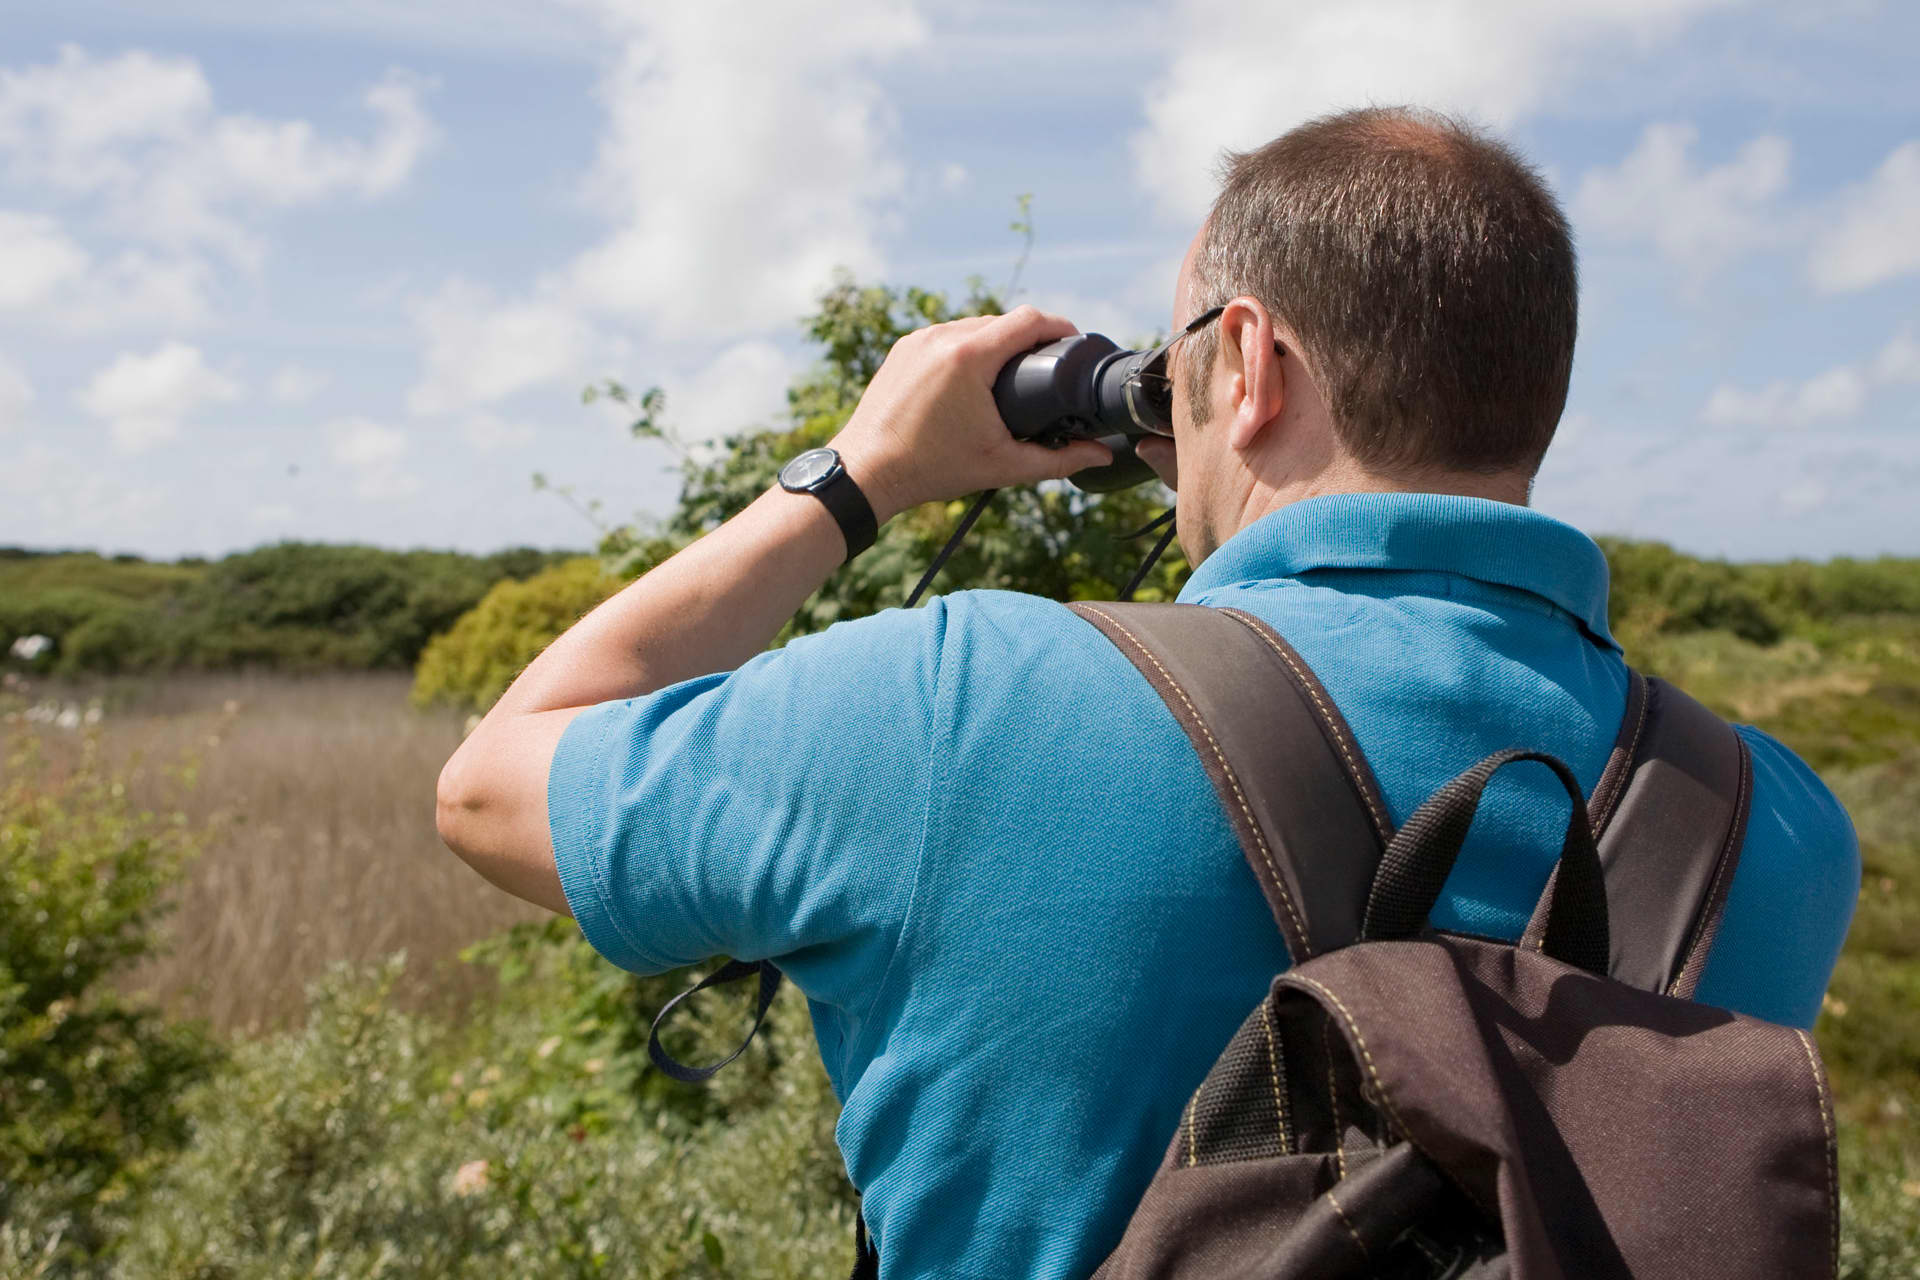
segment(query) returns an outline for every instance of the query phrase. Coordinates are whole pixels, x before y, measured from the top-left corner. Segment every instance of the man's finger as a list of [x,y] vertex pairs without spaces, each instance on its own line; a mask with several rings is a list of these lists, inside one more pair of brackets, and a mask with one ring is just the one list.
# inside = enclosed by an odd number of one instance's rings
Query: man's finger
[[1016,482],[1031,484],[1042,480],[1063,478],[1089,468],[1107,465],[1113,461],[1112,451],[1096,441],[1076,441],[1058,449],[1032,444],[1019,444],[1018,451],[1027,470]]
[[1044,343],[1073,335],[1079,331],[1073,323],[1063,317],[1042,312],[1032,306],[1022,306],[1003,316],[993,318],[992,323],[981,332],[980,337],[986,353],[1001,363]]

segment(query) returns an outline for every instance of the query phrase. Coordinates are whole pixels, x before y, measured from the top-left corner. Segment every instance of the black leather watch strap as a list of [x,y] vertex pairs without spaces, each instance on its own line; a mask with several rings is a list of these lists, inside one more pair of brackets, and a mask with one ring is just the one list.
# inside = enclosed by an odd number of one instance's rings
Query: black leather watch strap
[[846,470],[842,466],[810,491],[822,501],[836,520],[846,541],[848,562],[872,546],[877,538],[877,520],[870,503]]
[[833,450],[821,448],[799,455],[782,470],[780,482],[789,492],[810,494],[819,499],[836,521],[843,535],[847,548],[846,560],[850,561],[873,544],[877,536],[877,519],[869,502]]

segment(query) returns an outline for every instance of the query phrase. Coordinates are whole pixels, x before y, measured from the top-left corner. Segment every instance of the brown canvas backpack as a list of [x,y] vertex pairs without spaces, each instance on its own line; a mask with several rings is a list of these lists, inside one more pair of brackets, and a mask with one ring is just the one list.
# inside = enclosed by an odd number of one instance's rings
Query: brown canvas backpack
[[[1284,1279],[1294,1277],[1686,1277],[1815,1277],[1835,1274],[1838,1224],[1833,1115],[1819,1055],[1806,1033],[1692,1002],[1739,857],[1752,779],[1746,748],[1732,728],[1670,685],[1632,673],[1626,716],[1600,783],[1588,798],[1561,761],[1525,748],[1493,754],[1441,789],[1394,831],[1368,765],[1336,707],[1298,654],[1258,618],[1232,608],[1075,604],[1143,672],[1187,732],[1219,794],[1292,958],[1192,1095],[1158,1172],[1098,1278]],[[1565,786],[1572,807],[1558,866],[1522,939],[1512,942],[1434,932],[1426,923],[1492,774],[1520,759],[1546,764]]]

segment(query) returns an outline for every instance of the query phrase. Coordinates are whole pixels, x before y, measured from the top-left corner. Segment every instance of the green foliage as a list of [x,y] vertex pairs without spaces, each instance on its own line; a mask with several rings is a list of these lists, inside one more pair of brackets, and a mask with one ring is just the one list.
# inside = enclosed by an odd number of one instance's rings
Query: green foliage
[[156,1186],[125,1247],[128,1274],[159,1278],[338,1276],[813,1276],[845,1271],[851,1256],[852,1209],[831,1143],[832,1101],[813,1051],[801,1001],[785,1000],[744,1060],[754,1094],[701,1118],[649,1112],[637,1103],[633,1079],[647,1070],[617,1052],[610,999],[630,994],[566,927],[522,931],[486,957],[501,964],[502,999],[472,1024],[455,1029],[397,1014],[387,1002],[395,965],[369,981],[338,973],[316,989],[304,1029],[243,1047],[232,1070],[192,1098],[197,1141]]
[[0,645],[30,633],[54,638],[57,649],[39,663],[68,675],[267,665],[287,669],[402,667],[412,665],[426,641],[471,608],[495,582],[528,577],[562,557],[521,547],[481,557],[449,552],[389,551],[365,546],[283,543],[233,555],[214,563],[152,564],[128,557],[109,560],[90,554],[0,556]]
[[443,703],[484,711],[548,642],[616,590],[620,582],[590,556],[558,564],[526,580],[499,582],[449,629],[429,642],[419,658],[412,697],[417,705]]
[[152,950],[164,892],[177,877],[188,847],[182,830],[165,819],[129,811],[121,783],[102,775],[90,751],[77,771],[58,775],[28,750],[7,759],[8,780],[0,794],[0,1225],[0,1267],[30,1258],[48,1266],[74,1267],[95,1260],[151,1170],[187,1138],[178,1095],[206,1072],[215,1057],[207,1039],[191,1026],[172,1025],[114,993],[111,981]]

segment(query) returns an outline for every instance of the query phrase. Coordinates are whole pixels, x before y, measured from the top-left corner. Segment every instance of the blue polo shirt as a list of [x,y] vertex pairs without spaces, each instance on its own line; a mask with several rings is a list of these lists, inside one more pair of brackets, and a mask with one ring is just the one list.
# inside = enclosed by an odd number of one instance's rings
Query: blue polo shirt
[[[1184,1102],[1287,955],[1204,771],[1166,706],[1114,646],[1061,604],[1018,593],[971,591],[833,627],[723,673],[587,710],[569,726],[552,762],[548,801],[560,879],[585,937],[614,964],[642,974],[722,955],[776,959],[809,998],[821,1055],[843,1109],[836,1135],[888,1276],[1085,1276],[1114,1245],[1174,1131]],[[1526,508],[1453,496],[1392,494],[1330,496],[1296,503],[1243,529],[1190,575],[1182,601],[1247,609],[1290,638],[1341,707],[1375,772],[1396,825],[1440,784],[1494,750],[1521,745],[1559,754],[1591,790],[1600,775],[1623,712],[1627,670],[1608,629],[1604,556],[1581,532]],[[1860,861],[1849,820],[1813,772],[1771,737],[1743,727],[1755,770],[1751,825],[1698,998],[1804,1028],[1813,1021],[1856,901]],[[1521,765],[1497,779],[1433,918],[1438,926],[1516,938],[1558,851],[1565,799],[1544,768]]]

